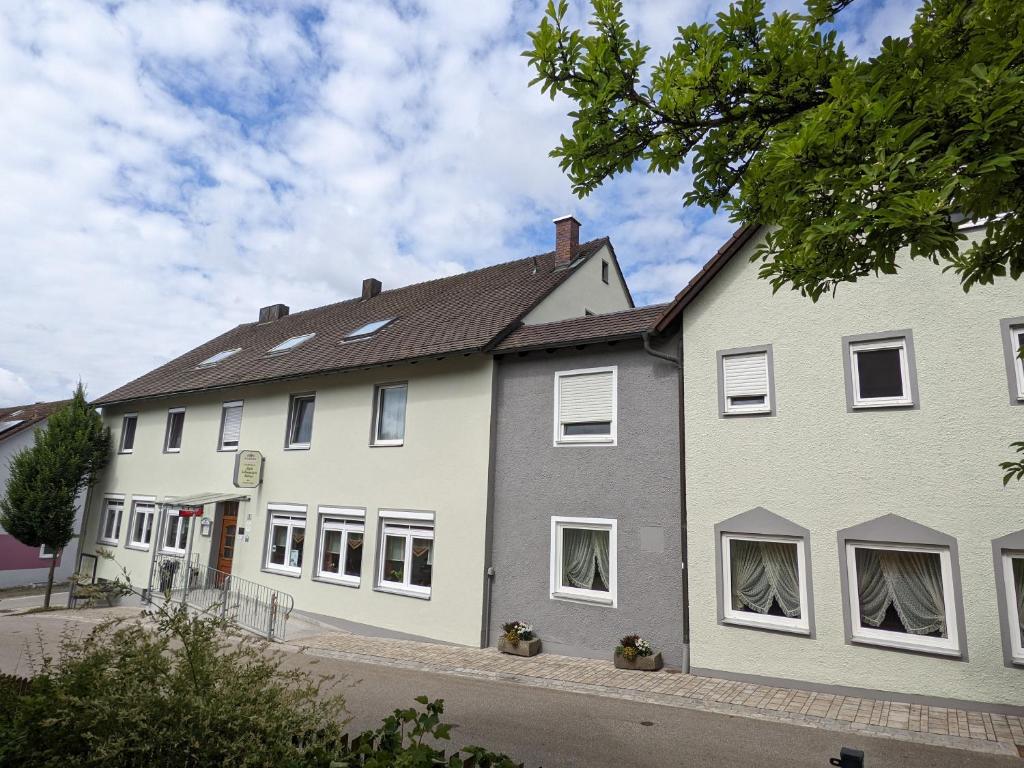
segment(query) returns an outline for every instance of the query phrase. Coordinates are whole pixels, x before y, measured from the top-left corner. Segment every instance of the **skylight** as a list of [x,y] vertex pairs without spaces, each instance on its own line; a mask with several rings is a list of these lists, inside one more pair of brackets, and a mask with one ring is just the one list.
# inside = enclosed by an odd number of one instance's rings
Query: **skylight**
[[236,348],[232,349],[226,350],[217,353],[198,364],[198,367],[206,367],[214,365],[228,358],[241,351],[241,348]]
[[383,320],[375,321],[366,324],[346,334],[344,339],[354,339],[369,336],[375,333],[393,321],[396,318],[388,318]]
[[314,337],[315,333],[306,334],[289,338],[273,347],[269,350],[268,354],[275,354],[287,352],[301,345]]
[[19,420],[0,421],[0,433],[4,432],[24,422],[23,420],[17,419]]

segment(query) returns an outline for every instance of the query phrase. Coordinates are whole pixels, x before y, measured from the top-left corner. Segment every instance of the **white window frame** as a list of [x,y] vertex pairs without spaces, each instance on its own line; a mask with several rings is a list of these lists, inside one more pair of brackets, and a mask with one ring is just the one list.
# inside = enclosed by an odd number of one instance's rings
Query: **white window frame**
[[[134,443],[137,436],[138,424],[138,412],[134,413],[127,413],[122,416],[121,433],[119,439],[119,445],[118,454],[132,454],[134,451]],[[128,420],[133,420],[135,427],[132,436],[132,446],[128,448],[125,447],[125,443],[126,431],[125,426]]]
[[241,424],[241,415],[239,418],[239,438],[236,445],[232,446],[225,445],[225,431],[228,409],[238,408],[244,413],[244,400],[222,402],[222,406],[218,447],[218,452],[237,452],[240,446]]
[[[941,546],[907,545],[867,541],[846,541],[848,595],[844,596],[848,603],[851,627],[851,638],[854,642],[885,647],[928,652],[942,655],[957,656],[961,655],[950,548]],[[939,555],[942,574],[944,605],[946,617],[947,638],[940,638],[922,636],[862,626],[860,622],[859,593],[859,577],[856,567],[856,548],[906,552],[934,553]]]
[[[317,579],[357,587],[361,585],[361,576],[352,576],[344,573],[346,555],[348,547],[349,535],[353,533],[363,534],[363,549],[360,573],[365,562],[366,547],[365,524],[365,512],[361,509],[320,506],[319,511],[319,536],[315,569],[314,573]],[[342,532],[339,573],[324,571],[322,567],[327,531],[338,531]]]
[[[152,545],[154,532],[156,528],[157,516],[158,511],[155,498],[150,496],[133,496],[126,543],[126,548],[144,551],[149,551]],[[140,541],[133,538],[140,505],[148,507],[152,510],[143,514],[150,516],[149,527],[149,542]]]
[[[180,453],[181,449],[181,444],[183,441],[185,413],[186,409],[184,407],[168,408],[165,427],[164,450],[165,453]],[[178,413],[182,414],[182,425],[181,434],[179,438],[179,445],[176,447],[170,447],[170,444],[172,415]]]
[[[849,346],[852,405],[857,409],[914,405],[906,337],[898,336],[893,338],[864,341],[850,341]],[[861,398],[857,352],[884,350],[886,349],[899,349],[900,367],[903,395],[898,397]]]
[[[804,539],[797,537],[774,536],[723,532],[721,536],[722,587],[723,621],[732,624],[763,628],[768,628],[802,634],[810,634],[808,589]],[[750,611],[737,610],[732,607],[731,576],[731,541],[740,541],[790,544],[796,546],[797,556],[800,603],[800,618],[765,615]]]
[[375,386],[375,390],[374,401],[375,401],[373,422],[372,443],[375,446],[400,446],[404,445],[404,436],[400,439],[381,439],[379,436],[379,425],[384,401],[383,392],[387,389],[406,389],[406,412],[403,416],[403,436],[404,434],[405,420],[408,408],[408,382],[395,382],[397,383],[379,384]]
[[[554,600],[564,600],[579,601],[613,607],[617,607],[617,520],[612,518],[596,518],[551,516],[550,564],[550,598]],[[609,577],[608,592],[563,586],[561,582],[562,542],[562,533],[566,528],[598,530],[607,530],[609,534]]]
[[1003,585],[1005,591],[1003,597],[1005,601],[1009,635],[1009,646],[1011,659],[1014,664],[1024,664],[1024,646],[1019,628],[1020,617],[1018,613],[1017,598],[1015,591],[1015,579],[1012,566],[1012,560],[1024,560],[1024,550],[1003,550],[1001,554],[1001,566],[1003,570]]
[[1016,392],[1018,400],[1024,401],[1024,360],[1019,356],[1018,351],[1024,340],[1024,325],[1011,325],[1009,329],[1011,342],[1011,351],[1016,382],[1017,391]]
[[[554,410],[553,414],[554,430],[554,446],[612,446],[617,445],[617,365],[584,369],[578,369],[556,372],[554,378]],[[591,435],[569,436],[564,435],[564,427],[560,419],[560,380],[564,378],[580,375],[596,374],[611,373],[612,381],[612,397],[610,430],[608,435]]]
[[302,393],[290,395],[289,399],[288,414],[286,428],[286,437],[285,446],[286,450],[310,450],[313,424],[311,424],[310,430],[310,438],[309,442],[292,442],[292,436],[297,410],[296,404],[300,401],[305,400],[309,400],[313,402],[313,412],[315,421],[316,393]]
[[[180,517],[181,508],[170,507],[165,510],[163,522],[160,528],[160,536],[158,546],[161,553],[183,556],[187,553],[190,527],[194,517]],[[182,520],[185,526],[184,536],[185,542],[183,546],[167,546],[166,542],[168,529],[172,518],[176,519],[175,530],[175,541],[180,541],[182,537]]]
[[[124,495],[105,495],[103,499],[103,504],[99,521],[99,525],[97,537],[97,542],[103,544],[117,546],[119,543],[120,531],[123,520],[123,515],[125,500]],[[113,537],[106,537],[104,533],[106,529],[112,503],[118,505],[116,529]]]
[[39,559],[52,560],[55,556],[55,552],[52,551],[49,553],[46,552],[47,547],[46,543],[40,546]]
[[[432,513],[403,512],[381,512],[379,520],[380,529],[376,578],[376,588],[381,591],[428,599],[432,595],[433,569],[431,573],[431,588],[411,584],[413,539],[424,539],[435,540],[434,517]],[[405,565],[402,583],[385,579],[386,547],[388,535],[405,538]],[[432,546],[432,554],[436,556],[436,551]]]
[[[740,349],[725,350],[719,353],[720,360],[719,367],[722,415],[729,416],[773,414],[774,410],[773,393],[773,357],[769,346],[762,346]],[[763,360],[765,372],[765,389],[762,403],[750,405],[732,404],[732,397],[729,393],[726,372],[726,363],[730,358],[760,356]]]
[[[293,530],[301,528],[305,534],[307,523],[305,506],[297,505],[276,505],[267,507],[269,518],[266,530],[266,536],[264,560],[264,570],[272,572],[295,576],[301,576],[302,566],[292,566],[287,563],[283,564],[272,563],[270,559],[273,542],[273,532],[275,527],[283,527],[287,528],[286,549],[290,549]],[[303,560],[305,560],[305,537],[302,544]]]

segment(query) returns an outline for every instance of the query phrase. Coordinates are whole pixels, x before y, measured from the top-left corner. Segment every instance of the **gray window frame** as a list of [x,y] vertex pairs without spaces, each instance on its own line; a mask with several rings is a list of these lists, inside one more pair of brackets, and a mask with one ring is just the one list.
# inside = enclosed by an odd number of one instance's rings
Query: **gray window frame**
[[[718,400],[719,417],[728,419],[769,417],[777,415],[777,405],[775,385],[773,348],[772,344],[752,346],[720,350],[716,351],[717,365]],[[743,413],[726,411],[724,372],[724,358],[757,353],[765,353],[767,362],[768,386],[769,410],[762,412]]]
[[[816,637],[810,537],[810,531],[785,518],[762,507],[757,507],[717,523],[714,527],[715,577],[717,608],[717,624],[724,626],[745,630],[762,631],[811,639]],[[724,578],[722,548],[723,534],[757,537],[780,537],[800,539],[804,554],[804,576],[807,595],[806,606],[808,627],[807,631],[784,627],[760,626],[736,622],[726,618],[725,611]]]
[[[912,329],[903,329],[883,332],[842,336],[842,352],[845,390],[848,413],[856,413],[882,411],[920,410],[920,398]],[[906,353],[908,385],[910,389],[911,403],[873,406],[855,405],[853,376],[852,372],[850,346],[862,343],[895,340],[903,339]]]
[[1024,399],[1018,395],[1016,364],[1017,349],[1014,348],[1011,331],[1014,327],[1024,327],[1024,316],[1019,317],[1000,319],[1000,329],[1004,353],[1010,404],[1018,406],[1024,405]]
[[1024,529],[993,540],[992,541],[993,559],[997,592],[997,600],[1000,625],[1004,665],[1008,668],[1024,670],[1024,660],[1015,660],[1012,655],[1011,632],[1015,630],[1009,623],[1009,612],[1007,602],[1007,586],[1005,582],[1002,560],[1004,554],[1010,552],[1024,551]]
[[[840,578],[845,640],[846,645],[927,656],[938,659],[967,662],[969,658],[957,540],[952,536],[894,514],[887,514],[837,532]],[[960,649],[956,652],[938,652],[932,649],[888,646],[875,643],[854,637],[850,599],[847,547],[847,543],[890,545],[942,547],[948,548],[953,588],[953,603]]]

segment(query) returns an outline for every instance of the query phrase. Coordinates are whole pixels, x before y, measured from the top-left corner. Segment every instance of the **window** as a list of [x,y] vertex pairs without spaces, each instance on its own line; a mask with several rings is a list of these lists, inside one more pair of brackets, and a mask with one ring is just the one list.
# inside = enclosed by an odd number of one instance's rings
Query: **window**
[[222,416],[219,446],[218,451],[234,451],[238,449],[239,445],[241,424],[243,408],[243,401],[225,402],[222,407]]
[[552,598],[579,600],[615,606],[617,602],[616,565],[616,538],[617,522],[612,519],[553,517],[551,525],[551,548],[550,593]]
[[1024,529],[992,541],[996,581],[998,593],[998,607],[1001,629],[1004,663],[1007,668],[1024,668]]
[[144,501],[135,497],[133,501],[133,505],[130,529],[129,530],[128,547],[149,550],[156,510],[155,502],[148,500]]
[[199,368],[212,366],[236,354],[241,351],[241,348],[236,348],[232,349],[226,350],[217,353],[199,363],[197,367]]
[[49,546],[45,544],[40,546],[39,559],[53,559],[55,555],[55,550]]
[[314,337],[316,333],[310,333],[289,338],[272,347],[267,354],[281,354],[289,351],[305,343]]
[[108,497],[104,498],[104,504],[99,523],[98,542],[103,543],[117,545],[119,541],[121,522],[124,506],[124,496],[119,497]]
[[721,416],[750,415],[770,415],[775,413],[773,369],[773,355],[771,345],[718,351],[719,410]]
[[286,447],[290,449],[309,449],[311,442],[311,436],[315,402],[315,395],[293,395],[290,401]]
[[404,444],[406,406],[407,400],[407,383],[382,385],[376,387],[376,403],[372,444],[380,446],[392,446]]
[[885,407],[916,407],[918,400],[911,332],[907,331],[847,337],[843,338],[844,354],[844,369],[849,410]]
[[604,283],[607,284],[609,283],[609,266],[608,261],[602,260],[601,265],[601,278]]
[[725,596],[724,616],[727,622],[808,632],[806,572],[804,549],[800,540],[769,537],[759,537],[724,534],[722,538],[722,562],[726,564],[722,574]]
[[122,419],[122,424],[119,449],[119,452],[123,454],[133,453],[137,422],[138,415],[134,413],[130,414],[125,414]]
[[342,341],[353,340],[370,336],[374,334],[395,320],[395,317],[367,323],[354,330],[347,333]]
[[378,588],[424,598],[431,595],[434,537],[433,513],[403,512],[381,512],[382,528],[380,538],[380,549],[377,584]]
[[162,551],[174,554],[182,554],[187,553],[189,529],[192,517],[181,517],[179,509],[168,509],[166,515],[163,540],[161,546]]
[[317,566],[317,577],[324,580],[334,581],[353,586],[360,585],[364,539],[364,510],[358,509],[320,507],[320,539]]
[[[270,516],[265,567],[268,570],[281,572],[296,576],[301,574],[306,520],[303,507],[287,505],[269,508]],[[299,509],[302,514],[296,514]]]
[[1020,358],[1021,351],[1024,346],[1024,317],[1004,319],[1000,321],[1010,399],[1010,405],[1024,405],[1024,360]]
[[164,451],[170,453],[180,452],[185,414],[185,408],[173,408],[168,411],[165,439]]
[[588,444],[616,444],[617,367],[609,367],[559,372],[555,376],[555,445]]
[[846,552],[853,636],[854,640],[898,647],[954,652],[958,651],[958,637],[953,602],[953,590],[949,552],[946,548],[912,547],[871,543],[848,543]]

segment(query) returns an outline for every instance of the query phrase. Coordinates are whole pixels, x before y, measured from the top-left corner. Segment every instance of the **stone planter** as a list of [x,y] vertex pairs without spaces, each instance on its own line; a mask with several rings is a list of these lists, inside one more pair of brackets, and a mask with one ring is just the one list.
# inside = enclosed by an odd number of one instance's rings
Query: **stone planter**
[[528,657],[536,655],[541,651],[541,641],[539,637],[535,637],[530,640],[520,640],[518,646],[512,646],[504,637],[500,637],[498,644],[498,650],[503,653],[520,656]]
[[658,651],[649,656],[638,656],[631,662],[619,654],[615,654],[614,659],[614,664],[616,668],[642,671],[655,671],[660,670],[663,666],[662,653]]

